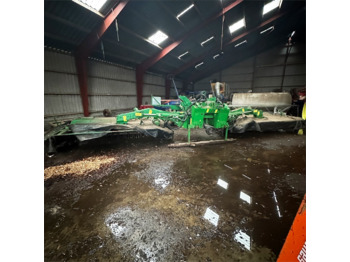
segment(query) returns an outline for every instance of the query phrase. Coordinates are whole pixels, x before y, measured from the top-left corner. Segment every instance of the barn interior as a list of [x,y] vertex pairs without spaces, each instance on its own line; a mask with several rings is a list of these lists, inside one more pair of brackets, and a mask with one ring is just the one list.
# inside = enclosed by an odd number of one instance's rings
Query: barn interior
[[178,0],[174,1],[104,0],[44,0],[44,261],[306,261],[306,1],[269,0],[265,1],[237,0]]

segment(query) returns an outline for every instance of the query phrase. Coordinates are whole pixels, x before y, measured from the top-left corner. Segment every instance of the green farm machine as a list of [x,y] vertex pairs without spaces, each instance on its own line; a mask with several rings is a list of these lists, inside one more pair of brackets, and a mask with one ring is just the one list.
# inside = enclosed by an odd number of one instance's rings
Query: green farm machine
[[[180,103],[175,105],[160,105],[155,108],[140,109],[136,108],[131,112],[123,113],[113,117],[84,117],[65,122],[57,126],[45,134],[45,141],[49,140],[49,150],[54,149],[57,141],[72,136],[77,137],[79,141],[94,139],[110,134],[116,134],[120,135],[127,134],[141,134],[161,138],[172,138],[175,128],[183,128],[188,130],[188,143],[190,143],[191,129],[205,128],[206,132],[210,134],[214,131],[223,131],[226,141],[229,129],[232,128],[238,118],[243,115],[252,115],[256,118],[263,118],[263,113],[261,110],[244,107],[231,110],[226,103],[221,102],[218,95],[208,98],[201,97],[200,99],[190,99],[185,96],[178,96]],[[174,81],[173,82],[177,95],[178,93]]]
[[116,124],[127,124],[129,120],[148,118],[153,118],[153,124],[160,126],[160,119],[168,125],[169,123],[188,130],[188,142],[190,142],[190,135],[191,129],[200,128],[213,129],[225,129],[225,140],[227,139],[228,131],[230,124],[233,124],[236,118],[244,114],[248,115],[251,114],[259,118],[263,118],[263,112],[260,110],[248,108],[243,108],[232,110],[224,103],[219,102],[216,97],[210,98],[203,102],[192,102],[185,96],[178,96],[181,102],[180,105],[170,105],[171,111],[166,111],[152,108],[139,110],[136,107],[133,112],[126,113],[117,115],[116,120]]

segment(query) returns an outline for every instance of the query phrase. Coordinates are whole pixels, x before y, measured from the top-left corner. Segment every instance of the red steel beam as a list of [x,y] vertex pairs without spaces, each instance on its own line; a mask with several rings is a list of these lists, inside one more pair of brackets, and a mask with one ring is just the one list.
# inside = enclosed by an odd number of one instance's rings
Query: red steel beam
[[[288,12],[284,12],[276,15],[265,21],[258,26],[241,34],[226,42],[222,45],[225,47],[245,37],[246,36],[272,22],[285,15]],[[172,72],[169,74],[176,75],[180,73],[188,68],[201,61],[206,57],[209,55],[213,55],[213,54],[218,52],[221,50],[218,48],[214,48],[209,51],[198,57],[193,59]]]
[[82,104],[83,108],[84,116],[89,116],[89,105],[87,87],[87,58],[79,58],[75,57],[77,58],[75,59],[78,77],[78,79],[80,90],[80,95],[82,100]]
[[166,47],[155,55],[145,60],[140,66],[144,70],[146,70],[152,66],[164,57],[175,48],[179,45],[185,40],[196,32],[204,27],[219,17],[226,13],[230,10],[235,7],[239,4],[245,0],[236,0],[227,6],[221,11],[215,15],[204,21],[183,35],[176,41]]
[[252,29],[232,39],[226,43],[225,42],[225,46],[229,45],[236,41],[253,32],[259,29],[272,22],[273,22],[279,18],[285,15],[290,12],[282,12],[280,13],[279,13],[269,19],[265,21],[255,28]]
[[75,58],[77,70],[79,86],[80,88],[80,93],[82,101],[84,116],[89,116],[88,86],[87,61],[89,55],[93,49],[98,43],[102,36],[124,8],[129,1],[130,0],[121,0],[114,10],[105,17],[102,23],[89,33],[89,34],[78,47],[75,53]]
[[176,41],[166,47],[155,55],[147,59],[139,65],[136,69],[136,75],[137,97],[137,102],[139,108],[142,102],[143,84],[143,78],[145,71],[156,63],[163,58],[179,45],[185,40],[196,32],[227,12],[242,2],[244,0],[236,0],[230,4],[217,14],[211,17],[195,27],[183,35]]
[[121,0],[115,9],[104,18],[103,22],[94,29],[83,41],[76,50],[77,56],[81,56],[86,57],[88,56],[99,41],[102,36],[124,8],[129,1],[130,0]]

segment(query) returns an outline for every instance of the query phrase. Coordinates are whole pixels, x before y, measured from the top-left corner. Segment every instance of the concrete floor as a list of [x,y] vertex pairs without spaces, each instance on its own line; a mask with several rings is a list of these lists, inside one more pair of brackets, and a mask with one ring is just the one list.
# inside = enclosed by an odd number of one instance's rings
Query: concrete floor
[[[283,244],[306,190],[306,152],[305,136],[288,133],[251,133],[234,135],[237,140],[231,143],[190,148],[167,148],[168,141],[161,141],[151,138],[127,139],[106,137],[98,140],[83,143],[79,146],[58,153],[50,158],[45,155],[45,171],[54,168],[65,171],[63,176],[57,171],[54,176],[45,179],[45,261],[276,261]],[[96,168],[77,174],[69,173],[69,165],[88,158],[98,161],[103,158],[113,160]],[[192,130],[192,140],[214,139],[203,134],[201,130]],[[177,130],[175,136],[175,141],[186,141],[187,136],[186,130]]]

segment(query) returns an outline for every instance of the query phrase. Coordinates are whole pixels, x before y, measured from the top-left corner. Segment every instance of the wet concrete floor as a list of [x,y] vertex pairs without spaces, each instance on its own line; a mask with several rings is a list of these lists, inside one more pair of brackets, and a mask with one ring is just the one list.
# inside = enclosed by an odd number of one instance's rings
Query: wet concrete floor
[[290,133],[248,133],[234,136],[238,139],[232,143],[189,148],[167,148],[169,142],[146,138],[138,139],[105,138],[98,141],[84,142],[80,146],[58,153],[51,158],[45,157],[45,168],[69,163],[93,156],[112,156],[116,158],[115,162],[81,176],[68,175],[45,180],[45,220],[44,251],[45,261],[276,261],[302,199],[306,190],[306,150],[305,137]]

